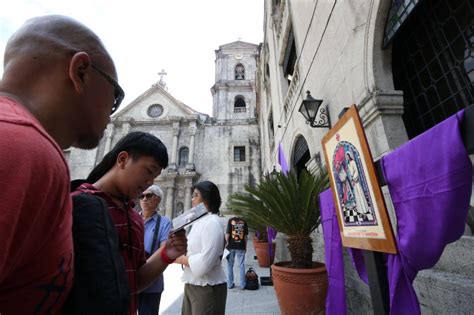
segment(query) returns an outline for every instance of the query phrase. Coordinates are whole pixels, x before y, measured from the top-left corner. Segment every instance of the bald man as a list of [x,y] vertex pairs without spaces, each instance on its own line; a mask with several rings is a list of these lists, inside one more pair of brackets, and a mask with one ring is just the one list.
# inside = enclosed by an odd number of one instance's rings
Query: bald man
[[117,82],[116,71],[112,60],[101,41],[90,29],[73,19],[62,16],[43,16],[28,20],[9,40],[5,49],[3,77],[0,82],[0,284],[0,314],[59,314],[72,284],[73,266],[73,254],[71,230],[72,221],[71,202],[69,195],[69,171],[61,150],[73,146],[87,149],[96,147],[110,118],[110,114],[118,108],[124,94]]

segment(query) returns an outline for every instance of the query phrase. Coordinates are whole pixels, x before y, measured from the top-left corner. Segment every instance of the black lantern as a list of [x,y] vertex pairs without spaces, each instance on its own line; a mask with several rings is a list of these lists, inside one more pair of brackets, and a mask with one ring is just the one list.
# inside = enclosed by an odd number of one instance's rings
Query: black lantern
[[305,118],[307,124],[314,128],[331,128],[330,118],[327,106],[321,107],[323,100],[313,98],[310,93],[310,91],[306,91],[307,95],[306,99],[303,100],[299,110]]
[[276,169],[276,166],[273,166],[273,169],[271,173],[269,173],[269,174],[272,179],[276,179],[276,177],[277,177],[279,173]]

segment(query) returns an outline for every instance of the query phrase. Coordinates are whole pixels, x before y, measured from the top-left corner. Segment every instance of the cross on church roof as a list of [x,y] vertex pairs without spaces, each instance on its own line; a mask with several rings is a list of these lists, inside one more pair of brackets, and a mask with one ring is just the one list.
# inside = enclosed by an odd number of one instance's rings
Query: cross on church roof
[[159,76],[160,74],[160,81],[164,80],[163,79],[163,76],[166,75],[167,75],[167,74],[163,68],[161,71],[161,72],[158,73]]

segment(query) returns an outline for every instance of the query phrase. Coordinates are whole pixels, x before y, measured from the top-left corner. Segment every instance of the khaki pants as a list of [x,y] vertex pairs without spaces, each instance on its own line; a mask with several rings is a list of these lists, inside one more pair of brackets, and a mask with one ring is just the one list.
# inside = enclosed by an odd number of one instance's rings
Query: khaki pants
[[200,286],[189,284],[185,284],[184,294],[182,308],[182,315],[200,315],[204,314],[208,315],[218,315],[225,314],[225,310],[227,291],[226,282],[221,284],[215,285]]

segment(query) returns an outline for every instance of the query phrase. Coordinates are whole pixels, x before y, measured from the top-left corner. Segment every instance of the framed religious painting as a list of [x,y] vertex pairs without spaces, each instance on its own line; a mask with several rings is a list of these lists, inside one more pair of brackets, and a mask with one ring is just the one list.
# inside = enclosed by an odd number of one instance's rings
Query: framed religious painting
[[342,244],[347,247],[363,249],[394,254],[397,252],[392,229],[380,186],[377,179],[372,157],[356,106],[352,105],[348,110],[328,133],[323,137],[322,142],[336,209],[341,234]]

